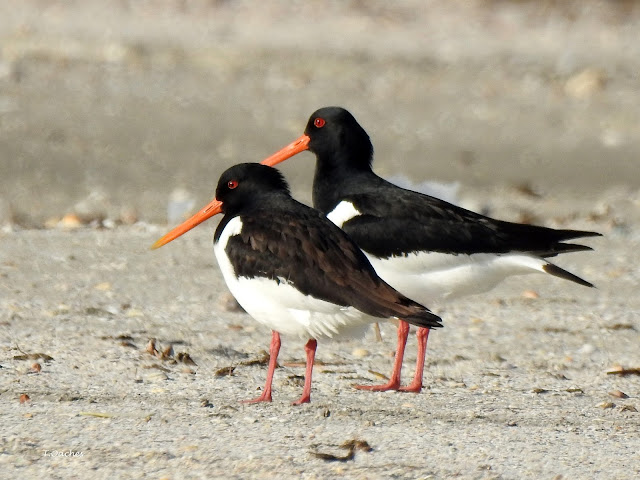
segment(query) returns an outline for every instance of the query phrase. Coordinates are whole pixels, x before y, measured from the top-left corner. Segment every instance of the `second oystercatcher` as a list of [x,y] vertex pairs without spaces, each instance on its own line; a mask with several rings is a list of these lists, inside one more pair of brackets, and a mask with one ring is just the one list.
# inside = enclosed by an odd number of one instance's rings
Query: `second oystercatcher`
[[[456,206],[433,197],[398,187],[376,175],[372,169],[373,147],[366,132],[348,111],[340,107],[325,107],[312,114],[301,137],[261,162],[273,166],[307,149],[317,156],[313,188],[313,205],[346,232],[366,254],[379,275],[391,285],[409,297],[425,303],[488,291],[508,276],[538,272],[546,273],[589,287],[594,285],[545,260],[562,253],[589,250],[591,247],[563,242],[577,238],[601,235],[590,231],[561,230],[496,220]],[[399,390],[417,392],[421,391],[428,330],[418,329],[418,356],[414,379],[408,387],[400,387],[400,375],[409,326],[401,321],[398,331],[397,351],[391,378],[387,384],[358,387],[373,390]]]
[[441,327],[440,318],[421,305],[404,296],[380,279],[366,257],[351,239],[320,212],[295,201],[290,195],[288,185],[278,170],[255,163],[244,163],[230,168],[222,174],[217,186],[215,199],[188,220],[158,240],[151,248],[157,248],[171,241],[217,213],[225,214],[214,234],[214,252],[228,287],[243,308],[256,320],[272,330],[269,365],[266,383],[261,395],[250,402],[272,401],[271,386],[280,345],[280,333],[306,338],[306,373],[302,397],[293,404],[310,402],[312,369],[318,339],[347,334],[363,334],[367,325],[382,319],[397,317],[425,329]]

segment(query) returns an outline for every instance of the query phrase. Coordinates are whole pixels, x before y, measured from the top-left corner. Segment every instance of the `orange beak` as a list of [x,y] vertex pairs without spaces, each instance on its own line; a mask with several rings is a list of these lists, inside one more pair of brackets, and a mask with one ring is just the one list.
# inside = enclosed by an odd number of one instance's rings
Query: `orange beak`
[[261,163],[269,166],[273,166],[303,151],[308,149],[308,145],[310,138],[308,135],[304,134],[297,139],[277,152],[262,161]]
[[222,212],[222,202],[215,199],[207,205],[189,219],[184,222],[166,234],[152,245],[151,249],[156,249],[168,243],[192,229],[209,218],[217,214]]

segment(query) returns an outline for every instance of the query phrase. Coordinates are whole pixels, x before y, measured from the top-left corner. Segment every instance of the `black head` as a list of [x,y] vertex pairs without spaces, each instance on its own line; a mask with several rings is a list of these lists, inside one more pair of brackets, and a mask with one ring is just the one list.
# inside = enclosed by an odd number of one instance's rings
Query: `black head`
[[314,112],[309,119],[304,133],[309,137],[308,149],[316,155],[319,163],[335,166],[350,167],[357,169],[370,169],[373,156],[373,147],[367,133],[358,123],[351,113],[342,107],[324,107]]
[[270,199],[275,197],[291,199],[288,185],[281,173],[276,169],[256,163],[246,163],[236,165],[228,169],[221,175],[216,192],[216,198],[187,220],[173,229],[153,244],[152,249],[158,248],[168,243],[192,229],[212,216],[222,213],[234,215],[253,207],[265,204]]
[[264,200],[265,196],[276,194],[290,195],[288,184],[279,170],[257,163],[242,163],[231,167],[221,174],[216,190],[216,200],[222,202],[222,210],[225,214],[237,212],[251,205],[258,205]]

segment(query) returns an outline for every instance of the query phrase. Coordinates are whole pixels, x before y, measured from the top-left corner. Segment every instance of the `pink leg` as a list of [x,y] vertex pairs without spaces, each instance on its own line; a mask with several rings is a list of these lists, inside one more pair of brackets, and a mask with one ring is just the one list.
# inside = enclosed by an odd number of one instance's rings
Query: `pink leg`
[[355,385],[355,388],[363,390],[376,391],[382,391],[397,390],[400,388],[401,372],[405,348],[409,332],[409,325],[407,322],[400,320],[397,333],[397,347],[392,374],[388,383],[381,385]]
[[302,395],[300,399],[292,403],[292,405],[299,405],[310,402],[310,398],[312,378],[312,374],[317,343],[316,339],[310,339],[305,346],[306,358],[306,362],[305,381]]
[[409,392],[420,393],[422,386],[422,382],[425,360],[428,335],[429,335],[429,329],[425,328],[419,328],[416,334],[418,348],[417,351],[417,355],[416,368],[413,380],[411,384],[405,387],[401,387],[399,390],[405,392]]
[[281,344],[279,332],[272,331],[272,337],[270,347],[270,356],[267,376],[265,386],[261,395],[254,399],[240,401],[243,403],[272,402],[272,382],[279,352]]

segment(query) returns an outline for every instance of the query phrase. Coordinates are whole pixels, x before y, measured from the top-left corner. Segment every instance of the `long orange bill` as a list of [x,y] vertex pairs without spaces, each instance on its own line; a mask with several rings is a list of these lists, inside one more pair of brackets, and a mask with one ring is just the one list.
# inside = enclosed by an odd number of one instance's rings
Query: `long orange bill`
[[295,155],[296,154],[308,149],[308,144],[311,138],[305,134],[294,141],[277,152],[262,161],[261,163],[269,166],[273,166]]
[[166,234],[152,245],[151,249],[156,249],[168,243],[192,229],[209,218],[217,214],[222,212],[222,202],[215,199],[190,218]]

